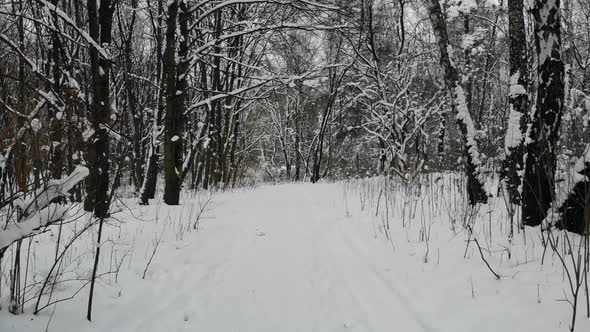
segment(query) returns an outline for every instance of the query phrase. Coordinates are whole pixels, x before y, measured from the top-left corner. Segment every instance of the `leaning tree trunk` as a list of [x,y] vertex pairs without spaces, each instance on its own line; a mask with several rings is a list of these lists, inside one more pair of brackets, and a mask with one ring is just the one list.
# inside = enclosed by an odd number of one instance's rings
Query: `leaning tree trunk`
[[555,184],[554,179],[556,164],[556,148],[564,98],[564,66],[562,61],[560,11],[560,0],[535,0],[533,11],[535,22],[535,43],[538,61],[538,82],[536,106],[529,127],[526,139],[525,171],[523,181],[522,206],[522,219],[524,225],[533,226],[539,225],[546,216],[553,198]]
[[438,0],[429,0],[429,15],[438,44],[440,53],[440,62],[445,71],[445,83],[449,92],[451,107],[456,116],[464,141],[465,168],[467,177],[467,191],[470,204],[474,205],[487,202],[487,195],[483,186],[483,179],[481,173],[481,163],[477,143],[475,140],[475,128],[468,109],[463,88],[459,84],[459,75],[451,60],[449,52],[449,43],[446,22],[443,16],[440,4]]
[[501,175],[505,182],[510,201],[514,203],[520,203],[522,187],[521,186],[521,179],[523,170],[524,140],[529,112],[529,103],[527,91],[528,87],[527,56],[527,47],[525,26],[522,0],[508,0],[509,14],[509,28],[510,56],[509,60],[510,64],[510,78],[509,103],[510,107],[508,123],[508,127],[505,139],[505,157],[502,164]]
[[[105,59],[95,47],[90,47],[90,61],[92,81],[92,92],[93,96],[88,115],[94,132],[88,141],[87,155],[86,159],[90,172],[86,182],[87,197],[84,204],[85,211],[93,211],[96,216],[100,218],[107,217],[109,208],[108,190],[109,186],[109,139],[108,126],[110,118],[110,109],[111,105],[109,101],[111,63],[110,59]],[[95,40],[99,40],[99,45],[108,47],[111,42],[113,7],[110,0],[100,0],[100,10],[97,10],[97,4],[93,1],[88,1],[89,29],[89,36]]]

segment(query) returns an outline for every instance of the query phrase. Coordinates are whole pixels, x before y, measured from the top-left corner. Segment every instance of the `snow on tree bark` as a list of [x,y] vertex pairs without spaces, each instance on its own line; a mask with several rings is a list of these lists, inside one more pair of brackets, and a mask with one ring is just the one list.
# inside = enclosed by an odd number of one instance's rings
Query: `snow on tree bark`
[[589,234],[590,230],[590,144],[588,144],[585,151],[584,156],[577,160],[575,166],[572,170],[572,178],[571,189],[567,190],[565,199],[555,201],[553,206],[559,206],[557,211],[558,215],[555,219],[557,228],[563,229],[580,234]]
[[561,119],[564,99],[564,65],[562,59],[560,9],[560,0],[535,0],[534,4],[533,13],[535,23],[534,32],[538,64],[538,81],[536,105],[531,115],[525,140],[525,152],[524,161],[525,167],[522,187],[522,220],[524,225],[533,226],[540,225],[546,215],[552,201],[555,187],[554,178],[556,166],[556,146]]
[[54,222],[63,218],[70,206],[65,205],[50,203],[59,197],[67,196],[69,191],[88,176],[89,170],[84,167],[78,166],[71,174],[60,179],[49,180],[46,185],[36,191],[32,197],[25,199],[15,199],[14,204],[20,208],[21,220],[18,224],[10,224],[0,231],[0,257],[8,246],[20,239],[24,238],[33,234],[38,230],[49,225]]
[[508,126],[505,138],[505,155],[502,166],[501,173],[501,177],[505,179],[506,187],[511,202],[516,203],[520,203],[521,197],[521,181],[523,173],[524,137],[527,127],[527,118],[529,114],[529,103],[527,91],[528,87],[527,56],[526,46],[527,48],[525,26],[523,10],[523,2],[520,0],[508,0],[509,47],[510,76],[509,89],[509,113]]
[[440,4],[438,0],[429,0],[429,15],[440,52],[440,62],[445,72],[445,81],[449,94],[451,107],[456,116],[463,137],[464,145],[465,169],[467,177],[467,191],[470,204],[475,205],[478,203],[486,203],[488,197],[483,185],[484,181],[481,172],[481,163],[480,156],[475,136],[475,128],[466,103],[464,90],[459,83],[459,75],[451,59],[446,22],[443,16]]

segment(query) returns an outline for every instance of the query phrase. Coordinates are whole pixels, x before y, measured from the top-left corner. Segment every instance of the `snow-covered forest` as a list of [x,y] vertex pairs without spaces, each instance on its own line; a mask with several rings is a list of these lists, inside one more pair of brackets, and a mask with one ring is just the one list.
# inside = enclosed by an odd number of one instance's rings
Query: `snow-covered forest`
[[588,331],[590,327],[590,0],[0,0],[0,331],[498,331]]

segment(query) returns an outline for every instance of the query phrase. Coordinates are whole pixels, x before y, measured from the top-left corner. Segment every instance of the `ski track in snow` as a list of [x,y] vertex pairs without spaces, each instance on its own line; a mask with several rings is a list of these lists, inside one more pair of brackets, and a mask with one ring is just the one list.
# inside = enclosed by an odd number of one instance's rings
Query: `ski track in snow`
[[[48,331],[205,331],[274,332],[387,331],[428,332],[472,330],[473,326],[481,324],[481,331],[503,330],[478,319],[489,319],[490,312],[462,320],[461,310],[466,306],[482,306],[481,312],[486,311],[486,303],[463,304],[456,299],[469,299],[467,285],[457,285],[457,280],[441,281],[441,285],[429,285],[420,280],[435,282],[441,275],[433,274],[428,280],[423,276],[411,285],[407,270],[408,255],[399,239],[390,244],[373,230],[369,222],[361,222],[344,207],[341,184],[291,184],[261,187],[254,190],[225,193],[215,198],[215,208],[201,224],[201,230],[185,234],[183,240],[163,242],[145,279],[141,280],[142,265],[121,274],[121,283],[114,286],[99,282],[92,324],[84,320],[86,292],[79,294],[77,299],[58,305]],[[43,313],[39,316],[10,316],[3,309],[0,313],[0,331],[44,331],[51,313]],[[544,318],[556,323],[546,330],[564,330],[567,325],[567,309],[560,317]],[[477,259],[473,265],[498,294],[497,281],[493,281]],[[423,273],[425,268],[420,257],[409,257]],[[395,225],[392,229],[400,239],[409,235]],[[184,209],[162,207],[170,216]],[[483,301],[487,291],[478,281],[477,287]],[[447,296],[450,308],[433,309],[439,303],[446,303]],[[530,326],[540,332],[542,321]],[[412,248],[410,255],[418,249]]]

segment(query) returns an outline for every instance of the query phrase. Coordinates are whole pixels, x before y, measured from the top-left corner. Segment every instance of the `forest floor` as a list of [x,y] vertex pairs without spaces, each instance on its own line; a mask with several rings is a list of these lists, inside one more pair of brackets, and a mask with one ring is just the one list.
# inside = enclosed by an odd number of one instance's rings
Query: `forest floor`
[[[493,204],[479,213],[482,227],[474,227],[490,265],[502,278],[498,281],[487,268],[472,240],[466,250],[468,233],[452,223],[454,216],[445,207],[433,208],[434,200],[416,204],[411,220],[396,215],[395,198],[376,209],[381,197],[363,198],[362,187],[341,183],[267,185],[252,189],[215,194],[201,216],[197,232],[193,229],[200,208],[208,198],[204,194],[187,199],[181,207],[169,207],[157,203],[147,207],[130,205],[111,222],[103,246],[100,272],[112,271],[101,277],[95,296],[92,323],[85,320],[88,287],[84,288],[75,298],[47,308],[36,316],[31,313],[35,300],[25,306],[25,313],[17,316],[7,313],[5,300],[0,315],[0,331],[207,331],[298,332],[359,331],[494,331],[568,331],[572,308],[563,300],[569,297],[567,279],[560,261],[549,253],[541,265],[540,231],[533,229],[515,236],[511,243],[500,237],[506,230],[491,218],[501,214]],[[61,279],[81,279],[56,284],[52,300],[68,297],[89,274],[95,240],[89,234],[72,252],[63,265]],[[32,257],[30,264],[40,273],[31,280],[41,280],[53,258],[53,253],[45,257]],[[590,331],[590,319],[586,318],[585,298],[581,295],[576,331]],[[48,247],[46,252],[56,252],[50,234],[43,234],[35,245]],[[390,239],[385,235],[388,220]]]

